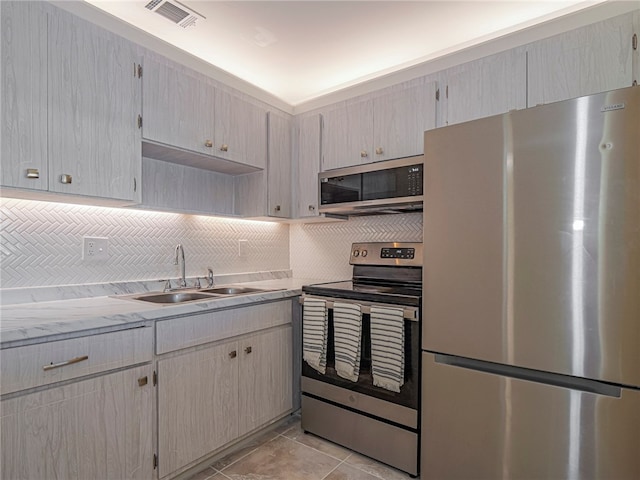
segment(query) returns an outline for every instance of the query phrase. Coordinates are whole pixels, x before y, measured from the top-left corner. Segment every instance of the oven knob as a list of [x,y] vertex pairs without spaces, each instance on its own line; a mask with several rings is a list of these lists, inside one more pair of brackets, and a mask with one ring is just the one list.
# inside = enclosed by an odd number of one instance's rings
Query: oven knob
[[361,254],[362,257],[366,257],[368,253],[367,250],[363,250]]
[[359,250],[354,250],[353,252],[353,256],[356,257],[358,257],[360,253]]

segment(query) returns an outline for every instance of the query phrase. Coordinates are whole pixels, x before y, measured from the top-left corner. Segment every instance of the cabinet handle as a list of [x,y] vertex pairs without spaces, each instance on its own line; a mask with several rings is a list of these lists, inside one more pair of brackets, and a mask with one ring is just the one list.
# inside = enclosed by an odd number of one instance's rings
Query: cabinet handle
[[204,146],[208,148],[214,147],[213,146],[213,142],[211,140],[207,140],[204,142]]
[[81,362],[89,359],[88,355],[83,355],[85,356],[80,356],[66,361],[54,364],[52,363],[48,365],[43,365],[43,370],[46,371],[65,366],[70,365]]
[[360,152],[360,156],[363,158],[366,158],[368,155],[367,151],[363,150]]
[[276,212],[280,212],[281,211],[281,207],[280,205],[276,205],[275,210]]
[[229,353],[229,357],[232,358],[232,359],[237,357],[237,351],[233,350],[235,351],[233,351]]
[[309,211],[315,211],[315,207],[316,209],[315,205],[309,205],[308,208]]
[[384,151],[383,147],[377,147],[375,151],[375,152],[377,155],[381,155],[385,152]]
[[31,168],[29,169],[27,169],[26,177],[30,179],[36,179],[40,178],[39,175],[39,169],[35,169]]
[[68,174],[62,174],[60,177],[60,182],[64,184],[71,184],[72,182],[72,176]]
[[246,354],[248,354],[252,353],[252,348],[253,347],[249,346],[244,349],[244,350]]
[[228,150],[228,145],[226,144],[222,144],[220,148],[220,151],[227,152]]

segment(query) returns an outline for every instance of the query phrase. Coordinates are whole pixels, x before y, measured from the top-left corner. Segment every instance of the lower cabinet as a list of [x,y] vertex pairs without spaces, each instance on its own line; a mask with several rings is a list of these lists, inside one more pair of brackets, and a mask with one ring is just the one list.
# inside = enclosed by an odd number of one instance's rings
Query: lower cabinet
[[150,364],[7,399],[0,402],[0,426],[2,450],[1,466],[1,478],[6,479],[142,479],[149,479],[154,477],[152,433],[154,389],[152,383],[153,368]]
[[292,325],[285,325],[237,339],[158,361],[158,431],[159,445],[158,458],[160,479],[169,475],[224,446],[241,436],[263,425],[292,409]]

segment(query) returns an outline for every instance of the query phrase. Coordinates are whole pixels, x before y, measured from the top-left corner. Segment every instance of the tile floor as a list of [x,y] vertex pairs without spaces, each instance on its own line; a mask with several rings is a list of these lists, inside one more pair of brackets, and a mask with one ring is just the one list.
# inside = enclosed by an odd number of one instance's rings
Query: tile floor
[[407,474],[313,435],[304,433],[301,428],[299,416],[294,415],[283,425],[266,433],[245,447],[212,464],[205,470],[189,478],[189,480],[356,480],[403,480],[412,478]]

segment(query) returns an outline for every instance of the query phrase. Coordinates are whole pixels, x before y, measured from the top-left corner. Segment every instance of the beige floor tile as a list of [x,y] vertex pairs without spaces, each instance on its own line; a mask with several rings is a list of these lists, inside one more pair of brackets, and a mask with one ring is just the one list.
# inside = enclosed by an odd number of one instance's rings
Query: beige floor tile
[[394,468],[378,462],[365,456],[353,452],[344,462],[348,464],[384,480],[400,480],[411,479],[410,475]]
[[223,458],[217,461],[210,466],[216,470],[222,470],[246,455],[250,453],[263,444],[277,437],[279,432],[272,430],[259,436],[255,439]]
[[211,468],[207,468],[201,472],[189,478],[189,480],[210,480],[214,478],[217,472]]
[[339,465],[336,469],[322,480],[380,480],[380,478],[358,469],[345,463]]
[[282,434],[286,437],[301,443],[340,460],[343,460],[351,454],[351,451],[345,448],[309,433],[305,434],[298,422]]
[[247,480],[251,479],[270,480],[321,480],[338,465],[341,461],[285,437],[280,436],[267,443],[222,471],[223,474],[233,480]]

